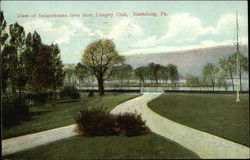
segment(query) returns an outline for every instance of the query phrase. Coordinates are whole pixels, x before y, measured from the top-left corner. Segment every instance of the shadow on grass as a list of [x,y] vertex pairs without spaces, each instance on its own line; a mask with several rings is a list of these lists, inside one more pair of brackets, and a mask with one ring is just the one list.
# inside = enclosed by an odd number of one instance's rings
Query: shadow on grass
[[183,146],[178,143],[176,143],[176,142],[169,139],[156,133],[152,132],[154,135],[160,137],[165,140],[178,146],[181,148],[183,148],[187,150],[189,150],[190,153],[199,159],[201,159],[201,157],[191,150],[190,150],[187,148]]

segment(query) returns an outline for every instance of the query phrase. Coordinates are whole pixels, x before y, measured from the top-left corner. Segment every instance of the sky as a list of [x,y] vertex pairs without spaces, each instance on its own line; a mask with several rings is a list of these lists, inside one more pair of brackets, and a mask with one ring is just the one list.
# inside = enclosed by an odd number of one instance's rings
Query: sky
[[[43,43],[48,44],[57,43],[61,51],[61,56],[64,63],[77,63],[81,61],[81,54],[88,44],[99,39],[111,39],[115,42],[116,47],[120,54],[125,55],[159,53],[177,51],[201,48],[224,45],[233,45],[235,39],[236,11],[238,15],[240,44],[248,44],[247,1],[146,1],[98,1],[38,1],[1,1],[1,7],[8,25],[16,22],[25,27],[25,33],[37,31],[41,36]],[[48,17],[48,15],[55,14],[67,15],[67,17]],[[140,13],[149,14],[149,16],[134,16],[133,13]],[[82,15],[91,13],[94,17],[87,17]],[[70,17],[70,14],[79,15],[81,17]],[[128,16],[117,16],[120,12]],[[19,17],[27,14],[30,17]],[[31,16],[36,14],[36,18]],[[151,16],[156,14],[158,16]],[[113,14],[112,16],[106,16]]]

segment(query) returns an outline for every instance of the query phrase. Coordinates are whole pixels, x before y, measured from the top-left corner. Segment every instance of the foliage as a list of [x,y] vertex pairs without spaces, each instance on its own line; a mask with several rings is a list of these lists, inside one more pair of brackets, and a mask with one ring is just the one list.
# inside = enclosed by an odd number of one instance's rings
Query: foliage
[[94,91],[92,90],[90,90],[88,94],[88,97],[94,97]]
[[178,70],[176,65],[170,64],[166,66],[168,67],[167,68],[169,75],[169,77],[172,83],[178,81],[179,79]]
[[[9,30],[8,34],[5,30],[7,25],[4,19],[3,12],[1,12],[1,45],[2,71],[1,79],[3,79],[2,84],[2,90],[4,94],[19,94],[20,99],[22,99],[24,93],[27,93],[27,91],[36,92],[47,91],[50,89],[54,89],[56,92],[56,88],[63,85],[63,81],[64,73],[62,69],[63,65],[61,60],[59,48],[57,44],[46,45],[42,43],[40,35],[35,31],[34,34],[28,33],[26,38],[24,29],[20,24],[16,23],[9,25]],[[8,93],[5,92],[7,89]]]
[[9,78],[9,83],[13,93],[15,93],[18,91],[20,98],[22,98],[22,93],[26,85],[27,81],[27,76],[25,73],[24,63],[25,41],[25,35],[24,28],[17,23],[13,24],[11,24],[9,28],[10,38],[6,52],[7,57],[8,61],[5,62],[6,67],[7,65]]
[[[228,75],[231,80],[231,84],[233,87],[233,91],[234,89],[234,77],[237,73],[237,53],[233,53],[235,54],[232,54],[227,57],[222,58],[219,62],[220,68],[222,72],[222,73],[226,78]],[[247,72],[249,70],[248,67],[248,58],[242,54],[239,54],[239,63],[240,61],[239,69],[240,83],[240,87],[242,90],[241,83],[241,77],[243,72]]]
[[139,78],[139,80],[143,82],[144,84],[146,82],[147,76],[147,67],[145,66],[141,66],[143,67],[139,67],[134,70],[135,75]]
[[[7,65],[6,67],[6,62],[8,61],[7,57],[8,59],[6,52],[5,43],[8,37],[8,34],[6,32],[6,24],[7,26],[5,19],[4,21],[4,16],[2,10],[0,13],[0,44],[1,48],[0,46],[1,51],[0,49],[1,57],[1,65],[2,63],[1,67],[2,71],[0,74],[0,77],[2,81],[1,82],[1,91],[5,92],[7,87],[7,81],[9,76],[8,71],[9,73],[9,69]],[[4,50],[5,52],[3,52]]]
[[23,102],[23,101],[18,98],[15,98],[11,103],[7,102],[3,102],[2,105],[2,120],[3,128],[7,128],[20,123],[22,121],[27,119],[29,115],[29,109],[28,105]]
[[81,111],[75,115],[75,120],[77,124],[76,132],[81,135],[88,136],[101,136],[116,135],[123,134],[127,136],[138,136],[148,134],[151,130],[145,125],[145,121],[142,120],[140,115],[132,114],[133,113],[128,113],[117,115],[110,114],[110,113],[101,108],[90,109]]
[[216,80],[218,75],[217,74],[219,71],[219,69],[215,64],[209,63],[205,65],[202,71],[202,77],[203,83],[212,85],[214,91],[215,83],[216,85]]
[[[249,71],[248,62],[248,58],[242,54],[240,52],[239,54],[239,72],[240,86],[240,90],[242,90],[242,86],[241,82],[242,83],[241,81],[243,72],[245,72]],[[235,53],[231,55],[232,57],[233,60],[234,58],[236,65],[237,63],[237,53]]]
[[80,98],[80,94],[78,90],[75,86],[64,86],[60,91],[59,96],[60,94],[61,99],[63,97],[70,97],[72,99],[76,99]]
[[158,64],[153,63],[149,63],[147,67],[148,67],[148,74],[150,79],[156,81],[154,82],[158,83],[161,72],[160,74],[161,71],[161,68],[162,66]]
[[36,55],[34,67],[32,74],[33,87],[40,90],[46,90],[51,88],[55,89],[63,85],[63,81],[64,75],[62,62],[59,54],[60,52],[58,46],[53,44],[49,46],[47,45],[43,45],[38,48]]
[[2,10],[0,13],[0,27],[1,25],[0,34],[0,41],[1,47],[4,45],[6,40],[7,40],[8,36],[8,34],[7,34],[5,29],[6,29],[7,24],[4,17]]
[[187,76],[186,80],[186,84],[189,86],[196,86],[200,84],[200,80],[198,76],[188,75],[190,76]]
[[99,94],[102,96],[104,93],[104,87],[103,85],[104,81],[108,79],[114,70],[114,67],[121,64],[125,61],[125,57],[119,55],[115,45],[113,41],[108,39],[100,39],[102,40],[98,40],[91,43],[85,48],[82,59],[83,64],[88,68],[91,74],[95,75],[96,78],[98,82]]
[[143,82],[145,84],[147,80],[150,80],[155,82],[156,84],[160,82],[165,82],[170,79],[172,83],[174,83],[179,80],[179,75],[178,71],[177,66],[172,64],[168,64],[167,66],[160,65],[160,64],[151,63],[146,66],[142,66],[137,68],[134,70],[135,76],[139,78],[139,80]]
[[224,87],[226,91],[228,89],[228,85],[226,81],[226,79],[224,75],[220,75],[217,82],[219,88],[220,87]]
[[117,126],[115,116],[110,114],[101,108],[97,109],[85,110],[79,112],[75,117],[75,120],[77,124],[77,130],[76,130],[78,134],[86,136],[99,136],[118,135],[119,133],[117,129],[116,130]]
[[111,78],[113,79],[111,80],[118,80],[122,83],[126,82],[129,83],[129,81],[132,75],[133,71],[133,67],[131,65],[127,64],[123,64],[120,66],[118,66],[114,68],[114,71]]
[[73,71],[74,72],[71,74],[75,74],[78,79],[80,83],[84,84],[91,85],[91,82],[92,84],[94,78],[92,74],[90,72],[86,65],[82,64],[83,63],[78,63]]
[[49,97],[53,95],[53,93],[51,92],[35,92],[37,93],[32,93],[26,94],[24,98],[28,100],[34,101],[32,102],[36,105],[41,105],[46,103],[48,98]]
[[[75,75],[78,71],[75,70],[73,66],[66,66],[68,67],[64,67],[65,77],[66,86],[67,85],[76,85],[76,76]],[[81,80],[80,78],[79,80]]]
[[231,80],[231,83],[233,87],[233,91],[234,89],[234,80],[233,76],[236,72],[236,65],[235,61],[236,62],[232,55],[228,56],[228,58],[225,58],[225,57],[219,60],[219,63],[222,74],[227,77],[228,75]]
[[150,131],[150,129],[146,126],[145,121],[142,120],[141,115],[134,114],[130,113],[123,113],[125,114],[121,114],[116,117],[117,123],[118,123],[120,132],[125,134],[127,136],[136,136],[145,135],[149,133]]

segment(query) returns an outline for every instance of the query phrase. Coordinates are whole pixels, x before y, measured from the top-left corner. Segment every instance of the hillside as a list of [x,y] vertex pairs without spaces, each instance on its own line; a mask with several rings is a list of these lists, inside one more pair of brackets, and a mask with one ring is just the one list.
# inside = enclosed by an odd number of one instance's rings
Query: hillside
[[[217,63],[220,58],[225,57],[235,52],[235,47],[233,46],[217,46],[219,47],[214,47],[198,49],[183,51],[175,52],[171,52],[152,54],[146,54],[127,56],[127,61],[126,63],[130,64],[134,67],[142,66],[147,65],[147,64],[152,62],[164,65],[171,64],[169,63],[177,65],[179,71],[182,75],[189,74],[199,75],[201,72],[201,70],[205,64],[210,63]],[[248,56],[248,45],[244,45],[240,47],[241,54],[242,53],[247,56]]]

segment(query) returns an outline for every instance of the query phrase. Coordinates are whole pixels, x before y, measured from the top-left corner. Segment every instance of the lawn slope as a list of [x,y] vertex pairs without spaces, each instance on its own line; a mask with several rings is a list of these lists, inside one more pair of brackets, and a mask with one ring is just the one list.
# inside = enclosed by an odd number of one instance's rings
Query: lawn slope
[[132,137],[120,136],[98,137],[83,137],[77,136],[45,145],[36,148],[21,152],[10,155],[4,157],[4,159],[9,159],[16,160],[14,159],[37,160],[56,160],[54,159],[66,160],[73,159],[71,160],[92,159],[183,159],[181,158],[190,159],[195,159],[199,158],[197,155],[179,145],[169,141],[155,134],[152,133],[145,136]]
[[109,111],[119,104],[125,101],[138,96],[139,95],[133,94],[108,94],[102,97],[97,96],[94,98],[88,98],[86,94],[83,94],[80,101],[76,102],[62,103],[58,103],[54,105],[50,104],[46,104],[41,106],[34,106],[30,108],[31,113],[32,115],[30,120],[22,122],[20,125],[17,125],[7,129],[2,129],[2,138],[4,139],[8,138],[22,135],[30,133],[33,133],[46,130],[64,126],[69,125],[75,123],[73,118],[76,113],[80,111],[88,108],[99,107],[107,108]]
[[164,94],[150,102],[149,102],[148,106],[154,111],[169,119],[193,128],[213,134],[235,142],[240,143],[244,145],[249,146],[249,114],[248,95],[242,95],[240,104],[235,102],[236,96],[234,95],[217,95],[195,94],[177,94],[167,93],[169,94]]

